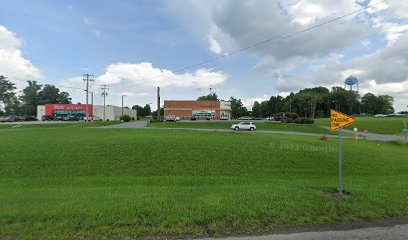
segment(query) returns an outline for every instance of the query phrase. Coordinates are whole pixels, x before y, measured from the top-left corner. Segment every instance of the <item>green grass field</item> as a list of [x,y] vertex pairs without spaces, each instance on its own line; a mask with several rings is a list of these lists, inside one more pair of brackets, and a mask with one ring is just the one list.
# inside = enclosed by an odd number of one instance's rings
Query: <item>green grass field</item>
[[[256,122],[257,130],[283,131],[296,132],[312,133],[323,134],[337,134],[325,129],[324,129],[317,125],[313,124],[298,124],[274,122]],[[241,121],[233,122],[224,122],[220,121],[214,122],[198,122],[190,121],[192,122],[186,121],[188,122],[158,122],[150,123],[149,126],[153,128],[191,128],[214,129],[230,129],[231,125],[238,123]]]
[[53,239],[139,237],[143,236],[160,237],[169,236],[188,237],[261,233],[282,227],[300,226],[368,219],[377,219],[408,216],[408,145],[348,140],[344,140],[344,188],[352,194],[340,199],[329,196],[328,192],[335,191],[337,184],[337,142],[333,139],[322,141],[317,138],[261,134],[242,134],[231,132],[172,131],[159,129],[98,129],[77,127],[43,128],[36,127],[18,130],[0,131],[0,238],[12,237]]
[[[356,127],[361,131],[364,131],[364,129],[368,129],[368,131],[372,133],[385,134],[402,134],[403,126],[403,121],[408,122],[408,117],[399,118],[401,117],[396,118],[394,117],[384,118],[362,117],[357,117],[355,123],[345,128],[351,130]],[[319,125],[328,126],[330,121],[330,118],[321,118],[319,119],[315,119],[315,124]]]

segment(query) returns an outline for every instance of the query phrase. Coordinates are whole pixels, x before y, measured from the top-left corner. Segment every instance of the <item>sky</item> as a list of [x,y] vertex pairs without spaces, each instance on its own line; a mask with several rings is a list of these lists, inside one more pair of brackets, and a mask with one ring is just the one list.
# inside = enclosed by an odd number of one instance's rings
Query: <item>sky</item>
[[[156,109],[156,87],[161,87],[161,100],[190,100],[209,93],[211,87],[221,99],[227,100],[232,96],[242,99],[245,105],[249,107],[256,101],[268,100],[272,94],[286,96],[292,91],[319,86],[344,86],[344,79],[350,75],[355,75],[359,80],[360,93],[388,94],[394,97],[394,106],[397,111],[408,110],[408,1],[352,0],[327,1],[323,0],[241,0],[117,0],[57,0],[0,0],[0,75],[6,75],[20,90],[26,87],[26,80],[35,80],[42,84],[52,84],[70,93],[74,102],[85,103],[83,74],[93,74],[90,91],[94,92],[94,104],[103,104],[101,86],[109,85],[107,104],[120,106],[123,94],[125,106],[152,104],[152,108]],[[277,38],[233,55],[229,53],[266,40],[273,37]],[[189,67],[218,57],[222,59],[193,67]],[[319,25],[355,11],[359,11],[327,24]],[[359,12],[364,6],[374,6]],[[320,26],[307,31],[302,31],[318,25]],[[284,37],[300,32],[290,37]]]

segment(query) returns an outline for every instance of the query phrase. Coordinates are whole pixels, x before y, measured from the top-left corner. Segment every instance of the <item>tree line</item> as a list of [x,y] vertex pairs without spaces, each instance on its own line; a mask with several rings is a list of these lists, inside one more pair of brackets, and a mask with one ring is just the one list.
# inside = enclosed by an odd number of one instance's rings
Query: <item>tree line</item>
[[299,116],[307,118],[326,117],[330,116],[330,109],[335,109],[350,115],[368,114],[369,115],[394,113],[393,102],[393,97],[386,95],[381,95],[377,96],[371,93],[367,93],[360,98],[360,95],[354,91],[349,91],[341,87],[332,87],[331,90],[324,87],[316,87],[314,88],[307,88],[295,93],[291,92],[287,97],[277,96],[273,96],[268,100],[260,102],[254,102],[252,109],[252,115],[255,117],[268,117],[283,112],[290,112],[297,113]]
[[26,86],[20,93],[22,94],[17,94],[15,84],[8,80],[7,77],[0,75],[0,106],[3,105],[2,110],[0,107],[0,115],[27,115],[32,116],[36,115],[37,105],[51,104],[60,103],[67,104],[71,103],[71,98],[68,92],[61,91],[53,85],[49,84],[41,85],[36,82],[38,81],[27,81],[28,86]]

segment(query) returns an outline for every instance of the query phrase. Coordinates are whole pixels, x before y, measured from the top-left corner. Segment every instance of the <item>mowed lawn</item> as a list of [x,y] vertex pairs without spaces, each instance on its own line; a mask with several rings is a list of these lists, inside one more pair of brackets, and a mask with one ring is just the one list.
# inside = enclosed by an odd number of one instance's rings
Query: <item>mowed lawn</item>
[[[321,127],[315,124],[295,124],[291,123],[271,122],[258,122],[254,121],[258,130],[282,131],[295,132],[313,133],[320,134],[337,134]],[[149,124],[150,127],[155,128],[190,128],[213,129],[230,129],[232,124],[236,124],[243,121],[232,122],[228,121],[199,122],[191,121],[183,121],[181,122],[154,122]],[[326,125],[329,126],[329,124]]]
[[282,227],[311,225],[367,219],[371,220],[393,217],[408,217],[408,145],[348,140],[343,140],[344,187],[351,195],[340,199],[328,195],[337,188],[337,141],[333,139],[323,141],[313,137],[300,137],[251,133],[179,131],[160,129],[90,129],[70,127],[55,128],[32,128],[0,131],[0,238],[12,237],[52,239],[77,238],[159,237],[190,237],[263,233]]
[[[355,123],[345,128],[351,130],[352,130],[356,127],[359,131],[363,131],[367,128],[370,133],[387,134],[403,134],[402,130],[404,129],[403,123],[405,120],[408,124],[408,117],[387,117],[383,118],[363,117],[357,117]],[[330,119],[328,118],[321,118],[319,119],[315,119],[315,124],[325,126],[329,125]]]

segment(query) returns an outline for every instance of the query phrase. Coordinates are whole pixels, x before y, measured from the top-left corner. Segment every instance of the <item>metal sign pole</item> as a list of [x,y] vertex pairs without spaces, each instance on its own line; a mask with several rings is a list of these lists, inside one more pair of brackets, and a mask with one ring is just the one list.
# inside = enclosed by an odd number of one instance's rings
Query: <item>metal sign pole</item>
[[338,129],[338,191],[339,195],[342,195],[343,191],[342,193],[342,152],[341,135],[341,129]]

